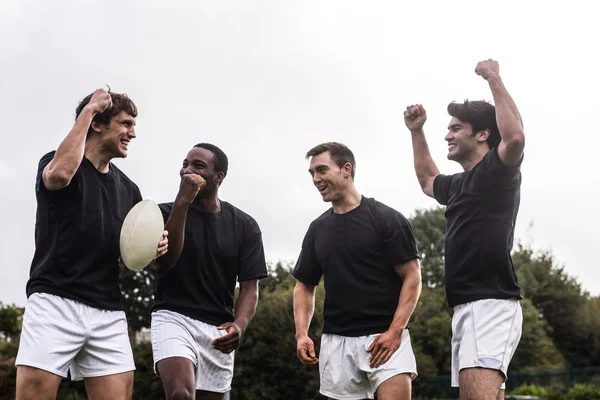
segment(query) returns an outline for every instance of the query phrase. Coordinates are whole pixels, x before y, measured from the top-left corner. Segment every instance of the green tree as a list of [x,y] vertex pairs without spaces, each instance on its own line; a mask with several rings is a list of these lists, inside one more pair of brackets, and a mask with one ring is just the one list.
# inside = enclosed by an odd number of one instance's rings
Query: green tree
[[[575,367],[595,365],[599,363],[598,354],[599,332],[590,329],[598,325],[597,317],[591,319],[587,312],[594,307],[589,295],[583,292],[579,283],[565,272],[564,267],[557,266],[552,255],[548,252],[543,252],[539,255],[535,255],[533,251],[518,244],[518,249],[514,252],[513,259],[524,297],[528,298],[548,324],[546,330],[566,360],[568,364]],[[597,346],[592,348],[589,344]]]
[[[305,366],[301,364],[296,355],[295,329],[293,315],[293,289],[295,282],[289,266],[279,263],[270,267],[270,276],[261,282],[261,292],[256,314],[249,326],[236,353],[236,363],[233,383],[232,398],[242,400],[277,399],[287,399],[298,398],[299,393],[305,399],[318,399],[319,378],[317,366]],[[316,307],[309,334],[318,350],[320,342],[320,333],[323,325],[322,314],[324,289],[320,285],[317,289]]]
[[535,306],[527,299],[523,299],[521,303],[523,314],[523,329],[521,338],[517,349],[510,365],[511,370],[537,369],[563,368],[567,363],[548,333],[548,324]]
[[153,263],[140,271],[134,271],[122,266],[121,275],[120,286],[123,298],[130,331],[138,331],[142,328],[149,328],[151,321],[150,309],[154,301],[156,287],[157,271],[157,263]]
[[433,287],[444,286],[444,279],[445,275],[444,271],[445,237],[446,223],[444,214],[445,208],[440,207],[426,210],[416,210],[414,215],[410,220],[420,253],[421,258],[422,276],[423,283],[428,286]]

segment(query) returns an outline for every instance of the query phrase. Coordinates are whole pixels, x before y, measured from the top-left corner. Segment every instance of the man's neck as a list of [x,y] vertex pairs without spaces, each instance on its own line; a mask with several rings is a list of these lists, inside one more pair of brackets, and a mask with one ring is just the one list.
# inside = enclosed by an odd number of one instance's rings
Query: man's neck
[[205,212],[217,212],[221,211],[221,203],[218,197],[218,193],[214,193],[214,196],[212,193],[209,197],[203,198],[196,198],[191,205],[192,207]]
[[336,214],[344,214],[358,207],[361,202],[362,196],[353,185],[344,195],[341,199],[333,201],[332,204],[333,209]]
[[465,160],[460,162],[461,166],[462,166],[464,171],[466,172],[472,170],[483,158],[487,153],[489,151],[487,147],[483,148],[484,147],[481,147],[471,154],[469,158]]
[[112,158],[100,145],[95,143],[91,141],[87,141],[85,145],[85,150],[84,155],[94,166],[97,170],[103,173],[107,173],[109,170],[109,165]]

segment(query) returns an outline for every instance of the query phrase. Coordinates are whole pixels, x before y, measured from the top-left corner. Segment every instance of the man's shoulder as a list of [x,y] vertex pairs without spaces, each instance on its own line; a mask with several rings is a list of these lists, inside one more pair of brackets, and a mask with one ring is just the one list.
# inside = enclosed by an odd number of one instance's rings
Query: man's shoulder
[[124,184],[131,187],[138,188],[136,184],[121,170],[113,163],[111,161],[110,166],[114,172],[116,177]]
[[244,225],[260,232],[259,226],[256,220],[251,215],[230,203],[222,200],[220,200],[221,206],[221,211],[229,215],[231,218],[240,222]]
[[403,215],[401,212],[386,204],[373,198],[369,198],[365,196],[363,200],[368,207],[365,208],[370,212],[378,214],[384,217],[394,215]]
[[331,217],[333,212],[333,208],[331,207],[325,211],[319,216],[311,222],[310,226],[311,228],[322,224],[329,220]]

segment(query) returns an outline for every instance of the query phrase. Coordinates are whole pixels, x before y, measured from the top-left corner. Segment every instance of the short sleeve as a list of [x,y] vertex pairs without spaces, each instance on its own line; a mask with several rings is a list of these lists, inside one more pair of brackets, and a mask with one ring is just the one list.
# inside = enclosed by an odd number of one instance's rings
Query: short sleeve
[[318,262],[315,251],[314,232],[313,224],[312,223],[307,232],[303,241],[301,252],[298,259],[292,274],[297,280],[310,285],[318,285],[322,275],[322,270]]
[[172,205],[168,203],[161,203],[160,205],[159,203],[159,208],[162,214],[165,225],[166,224],[170,216],[171,208],[172,210]]
[[405,263],[414,259],[420,258],[419,253],[413,231],[410,222],[399,212],[393,209],[389,208],[383,211],[384,235],[384,247],[389,264],[393,266]]
[[[58,193],[62,192],[67,188],[55,191],[47,189],[43,181],[43,172],[46,167],[53,159],[56,153],[57,152],[53,151],[46,154],[40,159],[36,176],[36,182],[35,186],[36,194],[39,203],[44,204],[48,204],[53,202]],[[79,176],[79,169],[72,179],[69,187],[75,186]]]
[[434,178],[433,191],[435,199],[442,205],[447,205],[448,202],[451,196],[451,188],[454,175],[447,175],[439,174]]
[[484,159],[484,171],[493,184],[505,187],[511,187],[519,184],[520,180],[520,167],[523,160],[523,156],[517,165],[513,166],[506,166],[499,157],[498,150],[498,143],[487,153]]
[[239,254],[239,264],[238,281],[241,282],[251,280],[264,278],[268,275],[266,265],[264,250],[262,239],[262,235],[257,223],[253,221],[254,225],[248,228],[247,239],[244,244],[243,244]]

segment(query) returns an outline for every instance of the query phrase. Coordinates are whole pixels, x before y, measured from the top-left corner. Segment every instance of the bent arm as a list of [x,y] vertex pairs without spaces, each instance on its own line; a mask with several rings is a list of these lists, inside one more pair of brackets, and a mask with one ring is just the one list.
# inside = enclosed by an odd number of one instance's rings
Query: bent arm
[[508,166],[514,166],[518,164],[522,157],[525,144],[525,138],[522,120],[516,105],[507,90],[499,76],[494,76],[487,79],[492,93],[496,109],[496,116],[499,132],[502,139],[498,147],[498,154],[501,161]]
[[433,187],[433,183],[436,176],[441,174],[431,156],[424,132],[421,128],[419,131],[411,131],[412,142],[413,148],[414,166],[417,177],[423,192],[430,197],[434,198]]
[[42,173],[42,177],[44,185],[48,190],[54,191],[67,187],[80,166],[84,155],[86,138],[89,128],[95,115],[91,109],[86,107],[82,110],[73,127],[57,148],[54,158],[47,164]]
[[185,238],[185,227],[189,203],[176,199],[174,203],[168,219],[164,229],[169,232],[169,251],[161,257],[156,260],[161,267],[163,273],[174,267],[182,251]]
[[403,281],[401,292],[399,298],[398,305],[392,322],[389,329],[396,332],[400,332],[405,329],[416,306],[421,293],[422,284],[421,283],[421,276],[419,259],[414,259],[403,264],[398,265],[394,267],[397,273]]
[[258,279],[251,280],[240,282],[240,286],[239,295],[236,303],[235,312],[235,319],[234,323],[240,327],[244,332],[255,314],[259,297],[258,286]]

